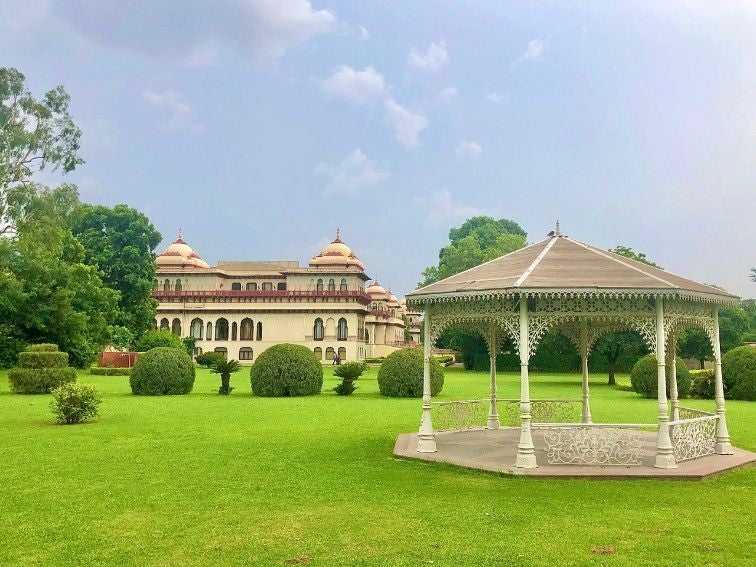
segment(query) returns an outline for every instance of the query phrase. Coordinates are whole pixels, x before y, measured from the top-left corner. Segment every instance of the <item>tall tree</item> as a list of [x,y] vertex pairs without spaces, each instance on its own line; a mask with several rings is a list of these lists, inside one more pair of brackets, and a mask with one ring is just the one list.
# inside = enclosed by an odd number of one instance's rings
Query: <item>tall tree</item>
[[15,231],[15,221],[21,214],[20,210],[28,203],[36,191],[30,180],[34,173],[50,168],[69,172],[84,162],[78,155],[81,133],[74,123],[69,111],[70,98],[61,85],[49,91],[40,100],[36,99],[25,85],[25,77],[17,69],[0,67],[0,235]]
[[750,279],[755,282],[756,282],[756,268],[751,268],[751,272],[749,275]]
[[609,251],[629,258],[646,264],[660,269],[664,269],[654,262],[648,259],[645,253],[638,252],[629,247],[625,246],[616,246],[615,248],[609,249]]
[[120,293],[119,308],[113,324],[127,328],[136,338],[152,327],[157,303],[151,296],[155,271],[155,258],[153,250],[163,238],[144,214],[121,203],[112,208],[92,205],[82,205],[76,213],[72,231],[84,248],[85,262],[98,268],[103,274],[103,284]]

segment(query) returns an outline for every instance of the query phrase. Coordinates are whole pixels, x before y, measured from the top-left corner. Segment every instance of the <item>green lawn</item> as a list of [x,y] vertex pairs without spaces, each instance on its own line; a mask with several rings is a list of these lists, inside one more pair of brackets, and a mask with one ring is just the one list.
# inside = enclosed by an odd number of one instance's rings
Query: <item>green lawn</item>
[[[231,379],[237,389],[231,397],[216,396],[218,377],[201,370],[191,396],[156,398],[131,396],[127,377],[80,376],[80,381],[96,385],[104,394],[100,419],[80,426],[53,426],[47,397],[8,394],[6,374],[0,372],[0,565],[282,565],[286,559],[309,556],[311,565],[754,565],[756,558],[756,468],[736,471],[702,482],[645,480],[633,481],[542,480],[479,473],[449,466],[393,459],[391,453],[397,434],[416,430],[420,415],[420,400],[383,399],[377,395],[376,370],[371,370],[353,397],[339,398],[329,391],[335,383],[328,370],[323,396],[293,399],[258,399],[250,396],[247,368]],[[591,389],[594,421],[654,420],[655,402],[603,385],[604,376],[595,376]],[[728,421],[734,445],[756,451],[756,403],[728,402]],[[439,399],[465,399],[486,397],[487,375],[447,369],[445,389]],[[579,376],[537,375],[531,379],[531,397],[579,398]],[[516,375],[500,375],[500,397],[517,397],[519,388]],[[713,407],[713,402],[685,400],[686,406]]]

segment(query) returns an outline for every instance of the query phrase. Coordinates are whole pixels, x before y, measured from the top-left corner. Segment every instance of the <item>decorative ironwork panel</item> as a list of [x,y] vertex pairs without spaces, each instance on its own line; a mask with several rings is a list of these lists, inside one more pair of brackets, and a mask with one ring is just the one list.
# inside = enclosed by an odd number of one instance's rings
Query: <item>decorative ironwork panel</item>
[[[568,400],[531,400],[531,422],[536,423],[571,423],[578,420],[580,413],[580,402]],[[504,419],[506,425],[515,426],[521,426],[520,411],[520,401],[509,400],[504,407]]]
[[434,402],[432,405],[433,413],[432,417],[434,429],[438,431],[459,430],[464,430],[482,428],[486,426],[489,407],[489,400],[472,400],[468,401]]
[[684,407],[679,407],[679,413],[680,419],[670,423],[670,434],[673,446],[675,461],[681,461],[690,460],[715,453],[716,437],[717,415],[710,412]]
[[620,428],[573,425],[553,428],[538,428],[544,430],[544,441],[546,445],[546,454],[549,464],[579,465],[629,466],[641,464],[643,452],[643,433],[637,430]]
[[684,420],[697,418],[702,417],[716,416],[716,413],[681,406],[678,408],[679,412],[679,420]]
[[480,301],[463,301],[434,305],[428,313],[430,324],[431,341],[435,341],[442,332],[451,327],[464,327],[480,332],[485,338],[493,324],[497,329],[498,341],[510,338],[517,347],[519,334],[519,316],[514,310],[514,303],[510,300],[497,299],[486,302]]

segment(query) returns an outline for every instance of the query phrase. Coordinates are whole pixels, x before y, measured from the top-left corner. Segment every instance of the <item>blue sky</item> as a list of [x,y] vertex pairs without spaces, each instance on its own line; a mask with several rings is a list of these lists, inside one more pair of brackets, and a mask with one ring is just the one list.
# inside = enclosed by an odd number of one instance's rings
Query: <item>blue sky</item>
[[[621,244],[641,250],[668,270],[753,298],[756,287],[746,276],[756,257],[756,4],[736,1],[600,2],[415,2],[303,0],[197,0],[166,2],[0,0],[0,65],[20,68],[36,94],[62,83],[72,96],[72,111],[84,134],[82,153],[87,163],[66,178],[79,185],[83,200],[106,204],[125,202],[147,213],[168,242],[182,226],[187,240],[211,263],[221,259],[308,259],[341,228],[344,239],[366,263],[368,273],[399,294],[412,290],[424,267],[434,263],[450,229],[476,213],[511,218],[525,227],[531,242],[542,239],[559,217],[565,234],[606,248]],[[46,174],[44,181],[57,184],[62,177]]]

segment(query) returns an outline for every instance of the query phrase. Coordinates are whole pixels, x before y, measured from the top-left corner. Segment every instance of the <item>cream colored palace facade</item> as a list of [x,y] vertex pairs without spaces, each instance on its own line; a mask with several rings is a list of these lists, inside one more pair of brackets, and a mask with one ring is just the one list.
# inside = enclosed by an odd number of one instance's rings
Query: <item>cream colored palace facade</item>
[[[219,261],[216,267],[209,266],[184,240],[182,235],[157,257],[153,295],[158,301],[156,325],[183,337],[190,336],[196,339],[196,354],[214,351],[224,353],[226,357],[250,363],[268,347],[281,343],[292,343],[307,346],[322,363],[330,363],[336,353],[345,361],[385,356],[399,348],[418,344],[420,336],[420,313],[407,311],[405,304],[373,280],[369,286],[363,263],[341,239],[337,231],[336,239],[310,260],[307,267],[301,267],[297,261]],[[412,340],[405,341],[405,327]]]

